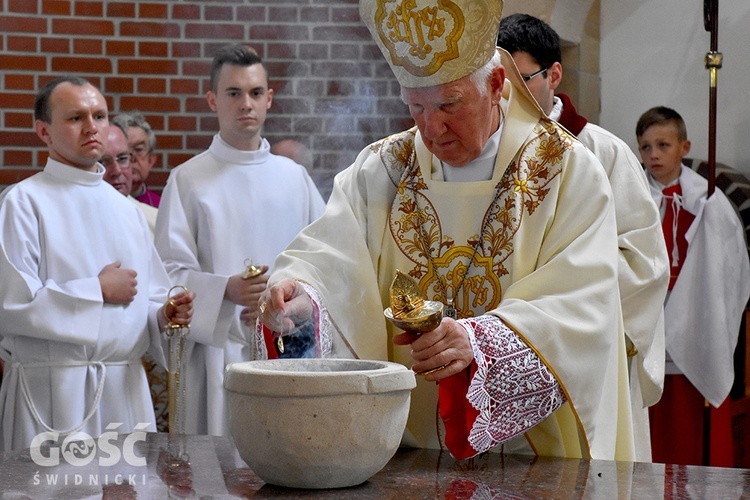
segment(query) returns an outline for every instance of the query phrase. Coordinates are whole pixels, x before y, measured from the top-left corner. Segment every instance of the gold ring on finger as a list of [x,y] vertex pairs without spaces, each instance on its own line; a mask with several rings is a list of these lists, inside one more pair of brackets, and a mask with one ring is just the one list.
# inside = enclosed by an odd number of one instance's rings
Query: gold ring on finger
[[441,370],[449,366],[452,362],[449,362],[442,365],[432,369],[426,370],[421,372],[417,372],[417,376],[418,375],[424,376]]

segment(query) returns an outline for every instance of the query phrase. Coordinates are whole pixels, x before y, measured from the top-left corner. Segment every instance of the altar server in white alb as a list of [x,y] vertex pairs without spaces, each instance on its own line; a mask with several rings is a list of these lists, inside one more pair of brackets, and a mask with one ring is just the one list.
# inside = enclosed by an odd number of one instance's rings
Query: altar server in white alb
[[151,240],[150,230],[140,210],[102,179],[105,169],[96,161],[104,154],[109,128],[107,104],[100,92],[86,80],[76,77],[60,77],[45,85],[36,96],[34,110],[36,133],[48,146],[49,158],[43,171],[7,189],[0,205],[0,354],[6,362],[0,393],[0,442],[5,450],[29,447],[34,437],[43,432],[97,436],[112,426],[119,433],[137,429],[156,430],[149,389],[141,357],[147,351],[164,363],[161,333],[169,322],[187,324],[191,320],[193,292],[181,292],[167,302],[170,281]]
[[669,278],[669,265],[658,209],[651,197],[645,172],[638,159],[624,141],[578,114],[567,96],[555,93],[563,78],[562,54],[559,36],[547,23],[533,16],[518,13],[502,18],[497,45],[509,51],[528,88],[547,116],[561,124],[593,152],[601,162],[608,176],[614,197],[620,255],[618,270],[618,279],[629,360],[637,455],[638,461],[651,461],[648,408],[661,398],[664,378],[664,334],[663,305]]
[[[277,350],[265,337],[314,326],[321,355],[390,360],[405,364],[419,374],[403,441],[406,446],[437,448],[446,446],[456,458],[466,458],[503,445],[506,452],[604,459],[634,460],[634,450],[625,345],[617,281],[618,253],[614,204],[606,173],[592,153],[556,123],[546,117],[526,88],[509,55],[494,48],[503,3],[498,0],[463,1],[360,1],[360,13],[400,83],[402,96],[418,126],[367,146],[352,165],[338,175],[324,216],[304,230],[276,261],[269,288],[261,300],[259,345],[273,358]],[[458,319],[444,317],[437,328],[421,335],[400,331],[383,318],[396,269],[413,276],[427,299],[441,301]]]
[[[267,72],[254,49],[237,43],[217,50],[211,66],[211,89],[207,94],[208,105],[217,113],[220,128],[208,150],[189,160],[172,171],[162,195],[156,229],[156,245],[172,279],[200,292],[197,297],[187,356],[188,361],[186,415],[187,432],[228,435],[223,382],[225,364],[252,359],[254,351],[249,340],[253,336],[245,321],[255,323],[259,295],[266,287],[266,269],[299,231],[323,213],[325,203],[304,167],[287,158],[270,154],[270,144],[261,137],[261,130],[272,101],[273,90],[268,87]],[[247,278],[245,272],[251,264],[265,273]]]

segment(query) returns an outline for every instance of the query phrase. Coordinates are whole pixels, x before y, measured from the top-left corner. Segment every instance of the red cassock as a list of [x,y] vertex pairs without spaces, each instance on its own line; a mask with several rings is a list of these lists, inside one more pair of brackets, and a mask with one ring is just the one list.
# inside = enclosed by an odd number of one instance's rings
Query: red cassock
[[[703,439],[705,399],[684,375],[665,375],[664,393],[661,400],[655,405],[649,408],[651,430],[652,462],[687,465],[703,465]],[[719,467],[734,467],[731,422],[731,411],[728,397],[718,408],[710,407],[710,450],[709,465]]]

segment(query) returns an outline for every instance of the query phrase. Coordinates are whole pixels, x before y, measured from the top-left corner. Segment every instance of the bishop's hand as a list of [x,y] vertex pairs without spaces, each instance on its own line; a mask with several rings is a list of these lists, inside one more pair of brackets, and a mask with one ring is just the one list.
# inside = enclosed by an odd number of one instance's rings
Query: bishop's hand
[[307,323],[312,320],[314,311],[312,300],[305,290],[300,282],[290,279],[284,279],[267,288],[261,296],[259,309],[261,322],[272,331],[282,334],[294,333]]
[[467,332],[459,322],[450,318],[443,318],[439,326],[431,331],[423,333],[405,332],[399,335],[394,336],[393,343],[397,345],[411,345],[411,356],[415,362],[411,368],[416,374],[421,375],[428,381],[437,381],[460,372],[470,365],[474,358],[473,352]]

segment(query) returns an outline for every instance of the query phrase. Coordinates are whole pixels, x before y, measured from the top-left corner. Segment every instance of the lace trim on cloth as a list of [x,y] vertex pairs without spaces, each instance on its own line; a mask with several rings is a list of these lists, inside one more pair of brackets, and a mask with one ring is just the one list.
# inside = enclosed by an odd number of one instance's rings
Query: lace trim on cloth
[[473,425],[468,438],[470,445],[480,453],[522,434],[545,419],[564,404],[566,400],[564,393],[551,372],[533,350],[526,345],[519,337],[498,318],[490,315],[483,315],[476,318],[459,320],[468,332],[477,366],[476,372],[470,383],[467,400],[480,413]]
[[[332,335],[333,329],[327,309],[323,304],[321,297],[315,288],[305,282],[299,281],[303,288],[310,297],[318,310],[318,323],[315,327],[317,332],[316,338],[319,343],[319,350],[322,358],[331,357],[332,353]],[[258,356],[258,359],[268,359],[268,351],[264,335],[264,325],[258,320],[256,323],[256,332],[255,339]]]
[[327,309],[324,305],[322,299],[316,289],[310,285],[304,282],[300,282],[304,289],[310,297],[318,309],[318,314],[317,337],[322,358],[332,357],[332,326]]
[[255,329],[255,343],[256,347],[257,359],[262,360],[269,359],[269,355],[265,340],[264,333],[264,324],[257,318]]

